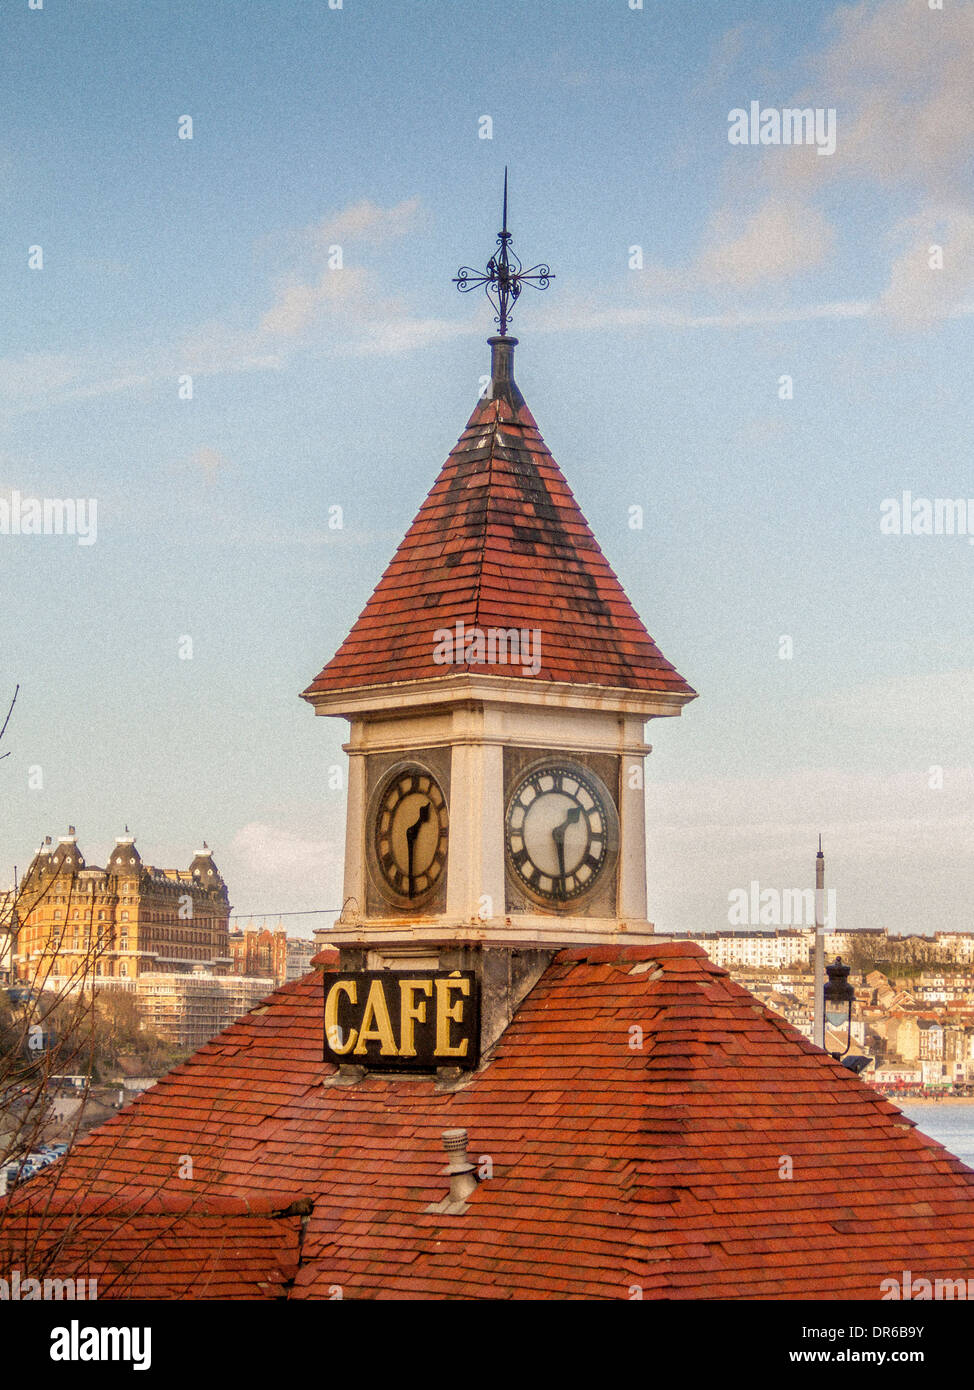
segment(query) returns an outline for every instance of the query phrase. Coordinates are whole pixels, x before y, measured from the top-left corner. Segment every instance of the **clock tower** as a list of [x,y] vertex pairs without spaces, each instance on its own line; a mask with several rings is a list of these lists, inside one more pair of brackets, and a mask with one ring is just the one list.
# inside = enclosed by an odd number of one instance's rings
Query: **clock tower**
[[643,768],[647,720],[678,715],[696,694],[655,646],[600,549],[514,380],[515,339],[507,333],[510,310],[525,282],[544,289],[551,274],[545,265],[523,271],[509,244],[505,190],[504,227],[485,273],[460,270],[459,289],[483,284],[495,307],[501,333],[491,338],[491,381],[368,603],[339,650],[302,695],[318,713],[347,719],[349,767],[343,910],[335,927],[318,938],[340,946],[344,960],[377,971],[420,960],[466,964],[489,948],[544,956],[574,943],[638,943],[648,938]]

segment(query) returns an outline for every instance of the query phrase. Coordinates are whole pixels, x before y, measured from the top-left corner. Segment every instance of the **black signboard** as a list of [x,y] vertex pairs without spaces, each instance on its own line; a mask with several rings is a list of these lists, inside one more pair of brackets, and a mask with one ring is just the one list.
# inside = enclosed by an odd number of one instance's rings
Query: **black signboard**
[[361,972],[324,976],[324,1060],[337,1064],[353,1064],[373,1070],[434,1070],[440,1067],[474,1068],[478,1065],[480,1037],[479,981],[472,971]]

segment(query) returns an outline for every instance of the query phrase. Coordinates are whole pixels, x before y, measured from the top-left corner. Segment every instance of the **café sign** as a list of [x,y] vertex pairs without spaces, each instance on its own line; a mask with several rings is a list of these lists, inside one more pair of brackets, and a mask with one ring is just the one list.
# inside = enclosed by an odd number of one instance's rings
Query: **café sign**
[[433,1070],[439,1067],[475,1068],[479,1060],[480,1025],[479,1010],[479,982],[474,971],[434,971],[418,972],[364,971],[325,977],[324,1010],[324,1059],[335,1064],[351,1064],[379,1070]]

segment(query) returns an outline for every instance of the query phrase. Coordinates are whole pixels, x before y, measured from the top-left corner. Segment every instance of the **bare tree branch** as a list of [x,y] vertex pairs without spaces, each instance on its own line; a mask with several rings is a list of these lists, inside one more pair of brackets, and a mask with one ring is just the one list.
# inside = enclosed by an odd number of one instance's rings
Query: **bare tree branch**
[[[14,694],[9,705],[6,717],[0,730],[0,742],[1,742],[8,726],[19,692],[19,682],[15,688]],[[9,752],[0,755],[0,759],[9,756]]]

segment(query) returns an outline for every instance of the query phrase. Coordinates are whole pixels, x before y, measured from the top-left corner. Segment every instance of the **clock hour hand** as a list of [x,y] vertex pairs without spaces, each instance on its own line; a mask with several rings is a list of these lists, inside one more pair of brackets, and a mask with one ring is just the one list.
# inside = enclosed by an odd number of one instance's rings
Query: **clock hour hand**
[[563,822],[553,828],[552,835],[558,860],[560,879],[563,889],[566,877],[564,841],[567,828],[578,821],[581,815],[581,807],[575,806],[569,810]]
[[414,875],[413,870],[415,843],[421,828],[429,819],[431,808],[431,803],[427,802],[420,808],[418,818],[406,829],[408,894],[411,898],[413,891],[413,881]]

